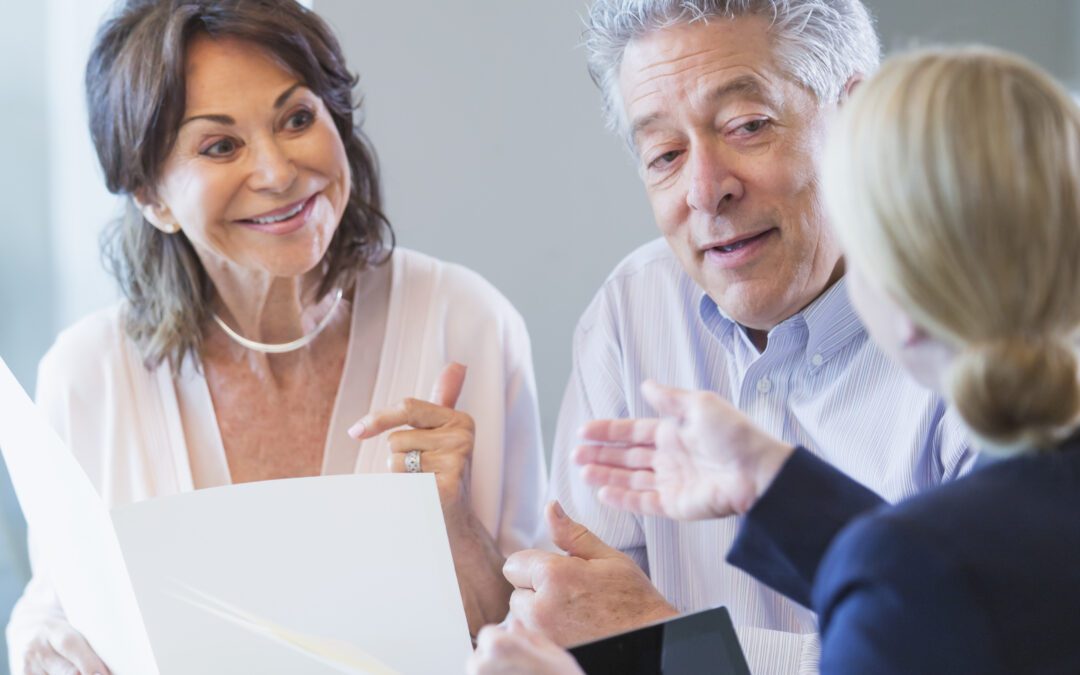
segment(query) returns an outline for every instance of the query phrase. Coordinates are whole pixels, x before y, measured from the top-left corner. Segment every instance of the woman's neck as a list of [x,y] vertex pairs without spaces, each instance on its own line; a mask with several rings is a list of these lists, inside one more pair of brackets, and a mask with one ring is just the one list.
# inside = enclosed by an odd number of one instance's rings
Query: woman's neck
[[324,271],[321,266],[301,275],[290,277],[274,276],[267,273],[248,270],[227,262],[204,261],[204,266],[215,288],[215,295],[211,300],[211,309],[234,331],[245,338],[261,343],[276,344],[291,342],[313,331],[335,306],[335,294],[331,293],[316,300],[317,290],[323,279]]

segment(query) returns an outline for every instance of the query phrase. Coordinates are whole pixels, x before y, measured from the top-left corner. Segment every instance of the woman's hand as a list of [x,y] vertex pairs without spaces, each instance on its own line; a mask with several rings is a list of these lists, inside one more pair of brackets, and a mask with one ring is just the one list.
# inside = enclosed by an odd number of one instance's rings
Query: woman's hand
[[453,362],[444,369],[435,386],[431,402],[408,398],[397,406],[367,414],[348,433],[358,439],[369,438],[401,426],[413,427],[391,433],[388,440],[392,451],[389,461],[392,472],[404,472],[406,453],[419,450],[421,470],[435,475],[454,562],[470,632],[474,634],[485,624],[500,620],[506,615],[511,588],[500,572],[504,561],[493,538],[472,511],[469,496],[472,454],[474,445],[474,421],[469,415],[454,409],[462,389],[466,372],[465,366]]
[[600,487],[599,499],[609,505],[647,515],[659,515],[682,520],[717,518],[746,512],[766,489],[794,449],[760,430],[736,408],[711,392],[693,392],[665,387],[648,381],[641,386],[645,399],[665,418],[605,420],[592,421],[581,430],[585,444],[576,449],[574,458],[583,468],[585,482]]
[[583,675],[582,671],[572,656],[540,633],[526,629],[518,622],[512,619],[509,626],[487,626],[479,633],[476,650],[468,662],[467,669],[468,675]]
[[22,672],[28,675],[109,675],[109,670],[93,650],[83,636],[64,620],[51,619],[43,623],[37,635],[29,644],[25,652]]
[[473,417],[454,409],[462,389],[467,368],[459,363],[451,363],[444,369],[435,386],[431,402],[410,398],[393,407],[372,412],[362,418],[349,430],[349,434],[359,440],[370,438],[399,427],[408,426],[413,428],[392,432],[388,439],[392,453],[388,461],[392,472],[405,472],[405,458],[407,453],[414,450],[419,451],[421,472],[434,473],[444,513],[450,526],[458,519],[466,518],[469,512],[469,487],[475,430]]

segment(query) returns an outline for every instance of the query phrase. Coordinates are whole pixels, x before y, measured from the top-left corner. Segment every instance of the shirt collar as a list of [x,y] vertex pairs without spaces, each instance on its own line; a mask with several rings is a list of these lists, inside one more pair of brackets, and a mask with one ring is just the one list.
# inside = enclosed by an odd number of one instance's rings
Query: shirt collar
[[[850,303],[846,289],[846,277],[842,277],[800,312],[786,320],[770,331],[770,335],[789,324],[804,324],[807,330],[806,355],[813,360],[815,366],[823,363],[853,340],[863,335],[865,330]],[[705,325],[716,338],[728,345],[739,325],[723,311],[707,293],[701,291],[698,314]]]

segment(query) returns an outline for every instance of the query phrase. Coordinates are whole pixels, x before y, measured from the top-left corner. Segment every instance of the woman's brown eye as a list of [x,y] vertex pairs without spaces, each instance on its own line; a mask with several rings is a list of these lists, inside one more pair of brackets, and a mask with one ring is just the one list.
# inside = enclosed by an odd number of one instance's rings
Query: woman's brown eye
[[296,113],[289,118],[287,125],[290,129],[300,129],[309,125],[312,121],[314,116],[310,111],[303,110]]
[[231,154],[235,149],[235,144],[230,139],[223,139],[206,148],[201,154],[209,156],[221,156]]

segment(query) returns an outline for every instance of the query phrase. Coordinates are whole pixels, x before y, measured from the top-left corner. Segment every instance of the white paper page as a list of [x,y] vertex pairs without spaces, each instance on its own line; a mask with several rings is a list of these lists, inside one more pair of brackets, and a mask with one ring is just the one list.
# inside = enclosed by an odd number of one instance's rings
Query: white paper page
[[140,675],[157,673],[150,645],[107,509],[76,459],[53,430],[41,411],[33,404],[4,362],[0,358],[0,445],[20,504],[69,621],[84,635],[115,675]]
[[471,646],[433,475],[382,474],[318,477],[245,484],[170,496],[114,509],[113,519],[162,675],[198,673],[203,675],[245,673],[330,673],[366,671],[338,669],[189,601],[193,591],[291,633],[323,643],[338,641],[404,675],[451,675],[462,672]]

